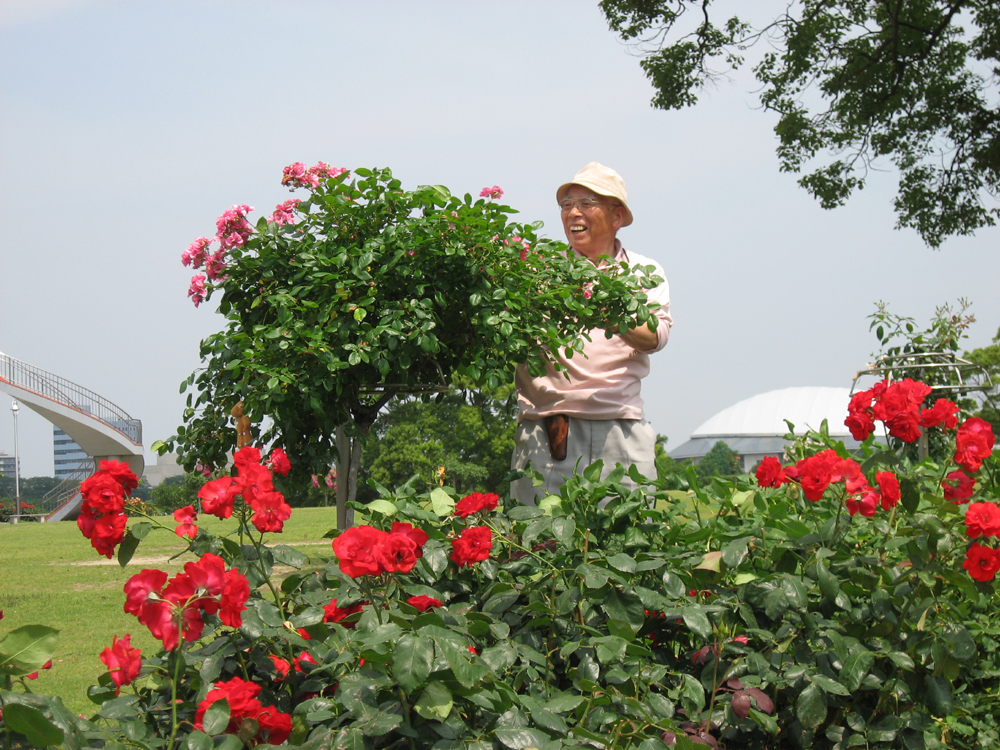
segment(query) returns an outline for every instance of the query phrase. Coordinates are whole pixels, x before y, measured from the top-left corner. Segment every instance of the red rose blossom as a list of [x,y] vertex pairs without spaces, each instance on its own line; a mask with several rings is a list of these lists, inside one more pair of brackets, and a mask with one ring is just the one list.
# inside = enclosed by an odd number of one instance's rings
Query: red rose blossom
[[977,472],[980,468],[984,459],[991,455],[995,440],[991,425],[983,419],[976,417],[972,417],[962,424],[958,429],[956,437],[956,449],[954,460],[968,472],[973,473]]
[[921,426],[927,428],[940,426],[945,429],[954,429],[957,425],[957,416],[958,408],[956,404],[949,400],[942,398],[938,398],[933,407],[929,409],[925,409],[921,411],[920,422]]
[[261,690],[260,686],[237,677],[227,681],[215,683],[204,699],[198,706],[195,717],[195,728],[203,731],[203,721],[205,713],[209,707],[219,700],[227,700],[230,710],[230,720],[225,732],[231,734],[239,734],[243,728],[245,719],[253,719],[257,724],[257,733],[248,740],[252,746],[264,742],[277,745],[287,740],[291,732],[291,715],[280,712],[273,706],[264,706],[256,699]]
[[253,507],[257,503],[258,499],[274,491],[273,480],[271,473],[267,468],[259,464],[249,464],[239,469],[235,482],[235,486],[243,498],[244,502]]
[[286,678],[291,668],[289,662],[275,655],[270,655],[269,657],[272,662],[277,674],[276,681],[281,681]]
[[237,569],[231,569],[225,573],[223,589],[221,596],[218,615],[221,621],[226,625],[233,628],[239,628],[242,624],[242,613],[246,608],[246,603],[250,597],[250,589],[248,579]]
[[285,451],[280,448],[274,448],[271,452],[269,458],[270,467],[272,472],[280,476],[286,476],[291,469],[291,464]]
[[887,383],[882,393],[876,396],[873,412],[874,418],[884,422],[892,436],[909,443],[915,442],[920,437],[919,420],[919,409],[926,397],[932,392],[932,388],[923,383],[906,378],[900,381]]
[[766,456],[758,466],[755,472],[759,487],[767,487],[776,488],[790,481],[788,477],[783,470],[782,465],[779,459],[773,456]]
[[876,472],[876,480],[881,496],[881,504],[884,510],[889,510],[895,507],[899,501],[901,496],[899,483],[895,474],[891,472]]
[[983,546],[974,541],[968,550],[962,567],[967,570],[972,578],[978,581],[985,582],[992,581],[1000,568],[1000,552],[987,546]]
[[420,529],[413,527],[410,523],[393,522],[390,533],[401,533],[407,535],[416,543],[418,547],[422,547],[428,540],[428,534]]
[[946,478],[942,483],[944,494],[944,498],[951,501],[955,504],[961,504],[968,500],[972,497],[975,483],[975,479],[969,476],[960,470],[956,470],[949,473]]
[[459,567],[470,566],[474,562],[479,562],[488,559],[492,544],[492,531],[487,527],[470,527],[463,530],[458,538],[452,540],[453,549],[450,557]]
[[417,560],[422,556],[422,550],[407,533],[389,533],[383,538],[376,551],[376,558],[384,571],[391,573],[399,572],[404,573],[410,572],[416,564]]
[[290,506],[286,503],[283,495],[275,491],[258,495],[251,504],[254,511],[251,521],[257,531],[279,533],[283,531],[283,522],[289,519],[292,511]]
[[175,510],[173,514],[174,520],[179,524],[176,528],[176,534],[181,537],[186,536],[192,539],[196,538],[198,528],[195,524],[197,517],[194,507],[191,504],[182,508]]
[[216,615],[227,626],[236,628],[242,625],[242,614],[250,595],[249,582],[237,569],[226,571],[224,561],[214,554],[206,553],[198,561],[186,563],[183,570],[168,581],[166,572],[146,569],[131,577],[123,588],[127,598],[123,610],[133,615],[150,630],[151,634],[163,642],[164,648],[169,651],[176,648],[181,637],[189,643],[200,638],[205,625],[201,614]]
[[259,465],[261,461],[261,455],[259,449],[252,446],[244,446],[234,454],[233,462],[237,469],[241,472],[251,466]]
[[970,503],[966,511],[965,522],[967,529],[968,538],[975,538],[981,536],[1000,536],[1000,507],[993,503],[985,502]]
[[873,517],[877,510],[879,502],[879,495],[873,490],[869,490],[858,495],[848,497],[845,504],[851,516],[859,513],[865,517]]
[[234,479],[229,476],[223,476],[218,479],[207,482],[199,491],[197,495],[201,501],[202,512],[213,515],[221,519],[227,519],[232,516],[234,500],[239,491],[234,486]]
[[455,514],[461,518],[465,518],[477,512],[484,511],[491,511],[497,508],[499,499],[498,495],[491,493],[482,493],[476,492],[465,497],[456,504],[455,509]]
[[83,535],[100,554],[110,558],[114,555],[115,549],[124,539],[127,517],[124,511],[124,500],[137,485],[139,481],[125,463],[112,460],[101,461],[96,472],[81,483],[80,489],[83,500],[77,522],[78,527]]
[[99,658],[109,668],[110,676],[116,687],[116,696],[119,696],[121,687],[129,684],[140,675],[141,668],[141,650],[137,648],[132,648],[130,642],[130,635],[126,634],[121,640],[113,636],[112,646],[103,650]]
[[363,606],[369,602],[362,602],[344,607],[339,607],[337,603],[337,599],[333,599],[329,604],[323,606],[324,614],[323,621],[327,623],[339,623],[344,627],[349,629],[355,627],[356,622],[341,622],[348,616],[362,611]]
[[98,465],[97,474],[107,474],[123,486],[125,494],[130,495],[132,490],[137,488],[139,482],[138,478],[130,468],[127,463],[114,460],[101,460]]
[[333,550],[337,557],[341,571],[350,577],[355,578],[365,575],[378,575],[383,572],[383,568],[378,558],[378,550],[387,534],[382,531],[366,525],[349,528],[332,541]]
[[96,473],[81,483],[80,490],[84,502],[83,507],[101,514],[124,511],[125,488],[111,476],[107,474]]
[[799,475],[799,481],[806,498],[811,501],[815,502],[821,499],[826,489],[833,480],[833,473],[834,465],[841,460],[832,449],[827,449],[817,454],[798,461],[795,466]]
[[309,664],[316,665],[317,663],[313,657],[306,651],[302,651],[298,657],[293,659],[295,672],[303,673],[304,671],[301,665],[304,664]]
[[424,612],[433,607],[442,607],[442,602],[435,598],[424,595],[420,595],[418,596],[412,596],[407,599],[407,603],[414,607],[420,612]]
[[863,441],[871,435],[875,428],[874,422],[872,418],[872,402],[874,394],[872,390],[867,390],[853,395],[848,406],[848,416],[845,423],[854,438],[859,441]]

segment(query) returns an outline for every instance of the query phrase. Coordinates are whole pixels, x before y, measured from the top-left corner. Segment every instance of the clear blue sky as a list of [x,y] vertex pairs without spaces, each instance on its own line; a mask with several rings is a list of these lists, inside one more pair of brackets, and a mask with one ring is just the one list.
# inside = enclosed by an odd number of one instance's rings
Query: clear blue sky
[[[671,283],[675,328],[644,386],[648,417],[674,448],[714,413],[756,393],[792,386],[847,386],[877,346],[866,321],[877,299],[925,324],[938,304],[968,296],[979,319],[968,347],[986,345],[1000,325],[998,229],[946,243],[942,251],[929,251],[911,231],[895,231],[891,202],[897,180],[891,170],[871,174],[868,188],[843,209],[825,212],[776,165],[772,116],[759,112],[745,77],[722,83],[687,112],[657,112],[636,56],[608,30],[595,2],[328,2],[296,0],[100,2],[96,0],[3,0],[0,17],[0,351],[94,389],[143,421],[146,445],[174,433],[184,405],[177,386],[198,364],[198,341],[223,325],[210,306],[196,310],[185,297],[190,270],[180,266],[180,254],[196,236],[213,233],[215,218],[233,203],[249,203],[261,215],[289,196],[278,184],[284,165],[322,160],[341,167],[389,166],[406,185],[438,183],[464,194],[497,183],[526,220],[543,219],[551,236],[562,237],[553,191],[592,159],[616,168],[627,182],[635,223],[620,234],[625,245],[662,262]],[[51,426],[23,409],[20,424],[23,476],[52,474]],[[0,408],[0,451],[14,452],[9,403]],[[761,18],[781,2],[740,2]]]

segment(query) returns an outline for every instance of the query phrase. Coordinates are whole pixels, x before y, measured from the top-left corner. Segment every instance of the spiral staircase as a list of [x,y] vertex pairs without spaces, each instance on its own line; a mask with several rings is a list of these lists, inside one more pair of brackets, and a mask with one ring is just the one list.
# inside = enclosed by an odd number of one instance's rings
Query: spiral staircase
[[46,495],[36,508],[45,521],[72,520],[78,516],[82,499],[79,490],[81,481],[90,475],[99,461],[112,459],[127,462],[137,477],[141,477],[144,466],[141,423],[100,395],[58,376],[0,353],[0,390],[18,400],[21,405],[31,409],[62,430],[80,446],[91,458],[80,465],[74,473]]

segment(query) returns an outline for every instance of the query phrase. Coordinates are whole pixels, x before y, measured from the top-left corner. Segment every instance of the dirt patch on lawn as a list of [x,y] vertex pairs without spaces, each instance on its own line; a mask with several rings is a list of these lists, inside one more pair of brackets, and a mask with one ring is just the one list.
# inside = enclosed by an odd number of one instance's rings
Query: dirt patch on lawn
[[[129,565],[160,565],[168,563],[171,556],[167,555],[160,555],[156,556],[136,556],[130,559]],[[73,562],[69,565],[78,566],[93,566],[120,565],[116,559],[107,559],[103,558],[97,560]],[[171,563],[178,566],[182,565],[184,561],[178,560]]]
[[[137,556],[132,557],[128,564],[130,566],[144,566],[169,564],[179,566],[195,559],[193,555],[183,555],[172,562],[169,562],[174,555],[165,555]],[[102,557],[96,560],[73,562],[68,564],[75,566],[106,566],[119,564],[116,558],[108,559]],[[307,546],[330,546],[330,540],[325,541],[297,542],[287,545],[293,548]],[[65,564],[61,562],[49,563],[53,565]],[[275,566],[276,569],[282,566]]]

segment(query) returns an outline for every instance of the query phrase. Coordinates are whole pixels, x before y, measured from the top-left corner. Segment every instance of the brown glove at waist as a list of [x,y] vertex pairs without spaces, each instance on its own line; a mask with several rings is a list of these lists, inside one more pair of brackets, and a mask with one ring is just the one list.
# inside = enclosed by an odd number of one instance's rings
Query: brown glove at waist
[[569,424],[569,417],[564,414],[557,414],[544,417],[544,422],[550,445],[550,452],[553,459],[559,461],[565,460],[567,455],[567,451]]

